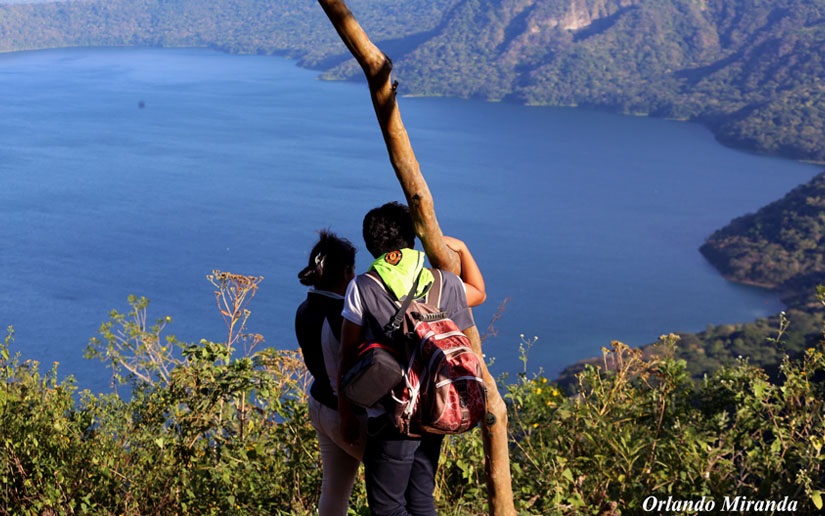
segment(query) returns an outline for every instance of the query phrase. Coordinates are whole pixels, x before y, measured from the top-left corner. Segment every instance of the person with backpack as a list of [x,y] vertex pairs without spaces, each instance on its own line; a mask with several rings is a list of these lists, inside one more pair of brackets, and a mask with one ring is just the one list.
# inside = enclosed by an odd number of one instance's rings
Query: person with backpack
[[[363,220],[363,236],[367,249],[375,259],[368,273],[359,275],[349,284],[345,297],[341,342],[345,366],[352,365],[359,348],[365,343],[377,342],[398,348],[399,344],[387,338],[385,327],[397,314],[402,301],[411,293],[415,299],[423,298],[436,280],[440,280],[439,309],[462,331],[474,325],[470,307],[483,303],[486,297],[483,277],[472,255],[462,240],[444,236],[446,245],[459,255],[461,266],[461,277],[446,271],[432,271],[424,267],[424,253],[414,249],[415,234],[409,210],[404,204],[392,202],[371,210]],[[367,440],[364,456],[366,490],[371,514],[376,516],[393,515],[427,516],[436,514],[433,494],[443,435],[425,432],[416,435],[399,429],[392,414],[393,401],[388,394],[383,402],[367,409]],[[339,402],[344,438],[355,439],[357,426],[352,418],[352,405],[341,395]],[[407,350],[396,349],[397,356],[403,356]]]
[[344,439],[340,432],[341,426],[338,410],[338,380],[340,361],[341,314],[344,304],[343,295],[349,282],[354,278],[355,257],[356,251],[351,242],[323,229],[318,241],[310,252],[308,264],[298,274],[299,281],[304,285],[313,287],[297,310],[295,320],[295,332],[307,366],[313,377],[309,399],[310,420],[316,431],[322,459],[322,482],[318,510],[319,516],[343,516],[347,514],[350,496],[363,453],[365,441],[365,421],[355,421],[355,438]]

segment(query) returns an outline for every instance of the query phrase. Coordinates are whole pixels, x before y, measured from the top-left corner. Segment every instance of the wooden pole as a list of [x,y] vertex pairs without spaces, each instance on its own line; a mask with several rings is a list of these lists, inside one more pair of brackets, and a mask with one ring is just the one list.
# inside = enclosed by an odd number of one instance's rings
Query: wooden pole
[[[344,43],[360,65],[366,76],[373,104],[393,169],[404,193],[411,212],[416,233],[420,239],[431,265],[460,275],[460,263],[457,255],[446,246],[435,214],[433,199],[415,156],[396,101],[396,85],[391,79],[392,62],[379,48],[372,43],[343,0],[319,0],[320,4]],[[494,380],[484,364],[483,376],[488,390],[488,417],[482,427],[490,515],[509,516],[516,514],[513,502],[509,457],[506,408]],[[480,337],[476,326],[466,331],[476,353],[482,357]]]

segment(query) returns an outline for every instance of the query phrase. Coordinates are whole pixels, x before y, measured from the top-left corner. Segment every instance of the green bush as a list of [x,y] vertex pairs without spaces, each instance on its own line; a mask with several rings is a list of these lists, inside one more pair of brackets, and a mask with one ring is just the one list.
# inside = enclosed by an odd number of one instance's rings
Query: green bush
[[[605,363],[617,364],[610,370],[589,366],[580,376],[576,395],[566,399],[543,387],[545,379],[538,376],[508,387],[513,438],[514,487],[521,492],[521,510],[537,514],[594,514],[642,511],[644,501],[652,496],[658,499],[714,500],[720,508],[725,498],[745,497],[752,500],[796,500],[800,511],[820,507],[825,478],[821,449],[825,436],[822,376],[825,372],[823,349],[809,349],[800,363],[784,362],[782,384],[772,385],[764,371],[749,365],[745,359],[719,371],[697,388],[691,379],[684,361],[666,357],[643,359],[641,353],[617,342],[605,354]],[[674,346],[674,335],[662,338],[662,347]]]
[[[147,300],[131,297],[129,313],[113,312],[88,352],[111,365],[115,379],[131,387],[128,395],[79,392],[71,378],[58,382],[56,369],[41,373],[38,364],[11,353],[14,332],[10,329],[0,348],[0,514],[28,515],[69,514],[312,514],[320,488],[320,458],[305,404],[309,378],[298,351],[256,350],[263,338],[247,332],[248,306],[261,279],[218,272],[210,276],[228,331],[226,343],[185,344],[163,336],[169,317],[147,324]],[[669,353],[678,337],[663,336],[660,351],[650,358],[617,342],[604,351],[604,367],[588,366],[579,376],[574,395],[567,397],[540,372],[528,375],[527,352],[534,341],[522,343],[524,370],[514,381],[499,380],[508,408],[512,478],[517,507],[521,514],[613,514],[641,512],[651,500],[715,501],[719,509],[726,498],[744,501],[794,501],[798,513],[821,509],[825,478],[822,449],[825,442],[825,356],[821,345],[807,350],[799,361],[784,360],[777,382],[744,358],[695,384],[684,362]],[[441,514],[485,514],[487,510],[482,440],[478,431],[446,438],[435,494]],[[356,483],[351,514],[367,514],[363,482]],[[767,345],[780,346],[785,325]]]

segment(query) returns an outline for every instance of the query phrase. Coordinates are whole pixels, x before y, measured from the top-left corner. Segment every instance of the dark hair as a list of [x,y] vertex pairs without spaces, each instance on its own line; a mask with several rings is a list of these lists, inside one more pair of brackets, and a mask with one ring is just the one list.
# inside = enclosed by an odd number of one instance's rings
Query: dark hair
[[395,202],[391,202],[373,209],[366,214],[363,223],[363,237],[368,251],[376,258],[387,252],[404,248],[413,248],[415,244],[415,233],[408,206]]
[[312,286],[316,288],[327,290],[335,286],[344,277],[347,270],[354,267],[356,250],[354,246],[346,239],[339,237],[329,230],[321,230],[319,240],[311,250],[309,257],[308,265],[298,273],[299,280],[303,285]]

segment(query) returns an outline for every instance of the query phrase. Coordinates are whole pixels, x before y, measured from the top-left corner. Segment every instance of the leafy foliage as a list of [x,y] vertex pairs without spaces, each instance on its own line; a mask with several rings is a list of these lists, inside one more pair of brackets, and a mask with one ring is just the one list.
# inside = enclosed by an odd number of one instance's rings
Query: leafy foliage
[[[307,373],[298,352],[245,349],[242,353],[227,343],[261,342],[260,336],[246,332],[248,305],[261,279],[216,271],[211,277],[228,330],[226,342],[175,343],[180,356],[154,352],[169,318],[163,317],[153,326],[145,326],[148,302],[131,297],[129,314],[113,313],[90,348],[124,374],[115,377],[131,386],[131,395],[78,393],[72,379],[58,382],[56,369],[41,373],[37,364],[12,353],[13,329],[0,344],[0,514],[312,514],[320,488],[319,452],[306,409]],[[604,352],[604,367],[589,365],[577,376],[574,394],[569,397],[539,373],[528,374],[527,353],[534,340],[521,343],[524,369],[513,382],[500,381],[508,407],[513,481],[518,509],[523,514],[612,514],[637,512],[648,497],[715,500],[719,505],[726,496],[780,502],[786,495],[803,513],[821,509],[825,484],[825,350],[821,343],[806,349],[798,361],[784,356],[776,381],[743,358],[695,384],[684,360],[675,357],[676,335],[662,338],[660,354],[647,356],[618,342]],[[437,502],[441,514],[485,514],[486,498],[481,436],[476,431],[447,438],[437,481]],[[364,484],[359,481],[351,502],[351,514],[366,514]],[[771,344],[781,347],[789,326],[785,321]]]
[[[129,314],[113,311],[101,330],[102,340],[92,340],[89,355],[111,363],[117,382],[130,384],[130,396],[78,394],[71,378],[58,383],[55,369],[42,376],[36,363],[22,361],[8,352],[12,334],[4,341],[0,373],[0,438],[3,469],[0,473],[0,514],[171,514],[245,514],[310,512],[316,501],[319,479],[316,439],[308,418],[306,398],[309,377],[299,352],[266,350],[256,351],[250,345],[237,357],[234,343],[261,343],[261,336],[245,332],[249,303],[260,279],[216,271],[211,278],[229,332],[225,343],[182,344],[170,338],[162,346],[161,331],[171,321],[167,316],[147,328],[147,300],[131,297]],[[178,346],[178,358],[165,349],[170,343]]]
[[[522,490],[522,509],[531,513],[598,514],[641,511],[641,504],[651,496],[698,500],[704,496],[721,504],[725,496],[745,496],[752,499],[779,500],[786,496],[799,501],[799,510],[810,511],[819,506],[825,481],[821,451],[823,436],[822,370],[825,365],[822,347],[807,349],[801,362],[783,361],[780,382],[772,384],[763,370],[750,365],[745,358],[721,370],[697,386],[690,377],[684,360],[660,355],[645,359],[642,352],[616,342],[603,358],[617,365],[609,369],[589,365],[578,377],[574,397],[561,397],[558,390],[547,388],[544,377],[521,375],[519,383],[508,386],[514,425],[514,484]],[[660,345],[673,348],[677,337],[666,335]]]

